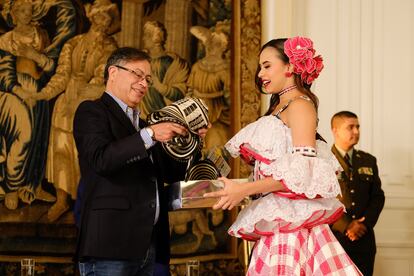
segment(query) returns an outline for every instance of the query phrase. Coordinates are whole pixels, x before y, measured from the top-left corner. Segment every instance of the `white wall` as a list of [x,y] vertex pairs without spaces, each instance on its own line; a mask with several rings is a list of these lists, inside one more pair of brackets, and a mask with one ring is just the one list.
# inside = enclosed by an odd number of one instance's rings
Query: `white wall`
[[320,119],[319,132],[332,143],[329,123],[332,115],[339,110],[351,110],[359,116],[362,132],[359,148],[377,156],[382,181],[386,196],[385,207],[376,228],[378,252],[376,262],[375,275],[414,275],[414,133],[414,91],[412,82],[414,78],[414,1],[409,0],[275,0],[280,3],[287,1],[292,5],[280,4],[274,14],[285,14],[285,18],[276,17],[272,20],[281,26],[291,35],[302,35],[312,38],[316,49],[324,58],[325,68],[314,84],[313,89],[320,99],[319,115]]

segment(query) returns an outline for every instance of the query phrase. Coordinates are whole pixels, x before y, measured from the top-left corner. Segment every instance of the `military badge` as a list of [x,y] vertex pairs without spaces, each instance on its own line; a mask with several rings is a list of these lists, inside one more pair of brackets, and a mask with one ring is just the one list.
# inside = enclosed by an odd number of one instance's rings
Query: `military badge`
[[362,167],[358,168],[358,173],[361,174],[369,175],[373,175],[373,169],[370,167]]

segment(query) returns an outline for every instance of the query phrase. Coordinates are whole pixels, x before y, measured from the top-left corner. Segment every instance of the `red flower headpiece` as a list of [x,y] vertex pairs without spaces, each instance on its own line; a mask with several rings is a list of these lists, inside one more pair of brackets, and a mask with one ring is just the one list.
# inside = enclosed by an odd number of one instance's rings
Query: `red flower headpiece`
[[314,57],[315,51],[313,48],[313,42],[309,38],[301,37],[294,37],[287,39],[284,43],[284,50],[285,54],[289,57],[289,62],[294,66],[293,73],[300,75],[301,79],[306,83],[310,85],[319,75],[319,74],[324,67],[322,57],[319,55]]

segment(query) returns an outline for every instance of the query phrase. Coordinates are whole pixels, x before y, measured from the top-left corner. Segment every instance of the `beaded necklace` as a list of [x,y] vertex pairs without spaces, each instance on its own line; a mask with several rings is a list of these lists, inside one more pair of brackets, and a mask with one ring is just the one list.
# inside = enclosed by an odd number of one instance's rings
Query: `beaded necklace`
[[280,97],[284,94],[296,88],[297,87],[296,85],[292,85],[292,86],[286,88],[282,90],[277,93],[279,96]]

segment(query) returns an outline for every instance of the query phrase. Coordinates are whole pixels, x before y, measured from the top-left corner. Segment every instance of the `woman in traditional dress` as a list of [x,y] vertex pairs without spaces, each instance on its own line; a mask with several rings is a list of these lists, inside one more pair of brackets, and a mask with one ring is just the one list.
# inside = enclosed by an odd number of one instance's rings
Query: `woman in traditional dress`
[[226,178],[221,178],[225,185],[223,190],[206,194],[207,197],[221,197],[213,208],[231,209],[247,196],[251,196],[254,200],[238,214],[238,218],[228,231],[231,235],[255,242],[247,275],[361,275],[327,226],[342,214],[344,208],[337,198],[340,190],[336,175],[340,167],[328,146],[316,132],[318,99],[310,90],[313,80],[317,78],[323,67],[321,56],[316,56],[312,41],[307,38],[295,37],[288,39],[278,39],[270,41],[262,47],[256,78],[256,83],[262,92],[272,94],[270,107],[266,114],[237,133],[226,145],[226,149],[234,156],[240,156],[253,166],[252,181],[242,184],[234,182]]

